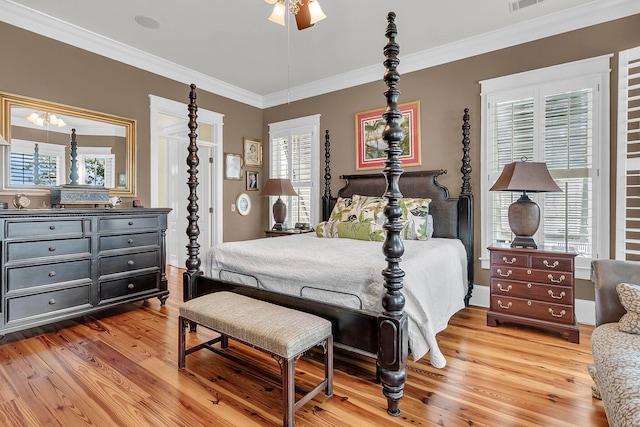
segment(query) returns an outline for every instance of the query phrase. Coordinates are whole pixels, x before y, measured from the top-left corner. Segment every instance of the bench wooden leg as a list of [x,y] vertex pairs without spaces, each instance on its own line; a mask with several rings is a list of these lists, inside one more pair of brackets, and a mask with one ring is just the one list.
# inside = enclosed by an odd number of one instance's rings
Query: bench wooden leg
[[186,353],[186,339],[185,334],[188,321],[181,316],[179,316],[178,321],[179,330],[178,333],[178,365],[179,369],[183,369],[185,367]]
[[329,336],[326,341],[325,358],[325,378],[327,382],[325,389],[325,396],[332,396],[333,392],[333,336]]
[[295,397],[295,371],[296,357],[288,359],[284,359],[284,363],[282,379],[283,391],[283,407],[284,411],[283,418],[283,426],[288,427],[294,427]]

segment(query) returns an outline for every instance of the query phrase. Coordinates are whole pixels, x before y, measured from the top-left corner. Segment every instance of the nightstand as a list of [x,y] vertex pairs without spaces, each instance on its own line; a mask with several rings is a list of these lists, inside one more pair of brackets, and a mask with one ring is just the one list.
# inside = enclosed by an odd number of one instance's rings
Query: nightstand
[[558,250],[513,248],[506,246],[489,246],[491,271],[490,308],[487,317],[487,326],[497,326],[499,322],[512,323],[538,327],[562,333],[567,333],[569,342],[579,343],[579,330],[575,315],[575,299],[574,290],[575,260],[576,252],[571,247],[566,251]]
[[313,232],[314,230],[289,229],[287,230],[265,230],[265,236],[267,237],[271,237],[288,236],[297,234]]

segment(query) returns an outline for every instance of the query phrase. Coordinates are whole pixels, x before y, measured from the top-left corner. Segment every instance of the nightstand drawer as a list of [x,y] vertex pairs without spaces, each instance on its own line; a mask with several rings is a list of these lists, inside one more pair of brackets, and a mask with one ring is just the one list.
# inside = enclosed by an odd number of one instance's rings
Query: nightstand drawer
[[574,268],[573,261],[574,263],[573,257],[569,258],[563,257],[556,257],[552,255],[550,256],[531,256],[531,266],[532,268],[551,272],[555,271],[566,272],[573,272]]
[[6,261],[13,261],[65,255],[87,256],[91,256],[91,238],[81,238],[20,242],[9,242],[6,246],[7,250]]
[[502,295],[510,297],[529,299],[569,305],[573,304],[573,287],[557,286],[527,282],[509,281],[498,279],[491,279],[491,296],[498,296]]
[[575,324],[573,306],[569,305],[555,304],[533,300],[507,297],[499,295],[493,295],[491,299],[490,307],[491,311],[517,316],[525,316],[528,318],[533,318],[555,323],[571,324]]
[[90,307],[90,295],[91,287],[88,283],[87,285],[55,291],[20,297],[7,299],[7,321],[10,322],[21,320],[31,317],[47,315],[57,311]]
[[523,267],[530,267],[529,260],[529,256],[525,254],[516,254],[507,252],[493,251],[491,253],[491,266],[500,266]]
[[99,270],[102,276],[116,273],[148,268],[158,268],[160,261],[160,255],[159,251],[151,251],[147,252],[135,253],[99,258]]
[[124,235],[104,236],[99,236],[99,251],[114,250],[119,250],[125,248],[130,248],[144,246],[155,246],[159,245],[158,236],[158,232],[151,232],[149,233],[136,233]]
[[8,292],[40,286],[66,282],[84,280],[91,282],[91,269],[92,259],[81,260],[42,265],[7,268],[7,290]]

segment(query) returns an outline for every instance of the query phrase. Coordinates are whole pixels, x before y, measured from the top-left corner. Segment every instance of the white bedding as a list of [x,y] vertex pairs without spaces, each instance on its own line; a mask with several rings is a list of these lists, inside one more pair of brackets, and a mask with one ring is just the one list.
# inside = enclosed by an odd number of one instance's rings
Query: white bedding
[[[382,249],[382,242],[377,242],[338,238],[318,238],[314,232],[291,236],[224,243],[209,250],[203,258],[203,272],[207,276],[341,305],[379,312],[382,311],[381,300],[384,291],[382,271],[387,266]],[[464,307],[464,298],[467,288],[466,255],[464,247],[459,240],[434,238],[426,241],[408,240],[403,241],[405,250],[399,267],[405,272],[403,292],[406,300],[405,310],[409,320],[409,342],[414,360],[418,360],[430,351],[430,362],[434,366],[442,369],[447,363],[439,349],[436,340],[436,334],[445,329],[451,316]]]

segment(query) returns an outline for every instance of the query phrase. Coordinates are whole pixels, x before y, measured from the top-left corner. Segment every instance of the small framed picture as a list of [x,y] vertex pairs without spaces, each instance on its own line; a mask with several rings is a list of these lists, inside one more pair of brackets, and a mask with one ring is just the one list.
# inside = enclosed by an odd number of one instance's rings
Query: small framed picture
[[259,172],[255,171],[246,171],[246,190],[249,191],[255,191],[259,190]]
[[225,153],[224,161],[225,165],[225,179],[234,180],[242,180],[242,159],[240,154]]
[[244,138],[244,162],[246,166],[262,166],[262,145],[261,141],[247,138]]

